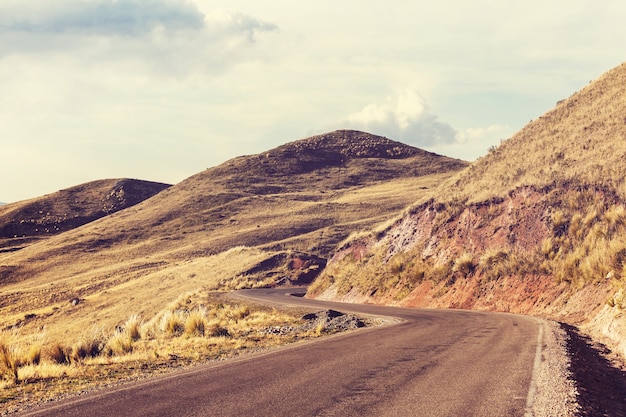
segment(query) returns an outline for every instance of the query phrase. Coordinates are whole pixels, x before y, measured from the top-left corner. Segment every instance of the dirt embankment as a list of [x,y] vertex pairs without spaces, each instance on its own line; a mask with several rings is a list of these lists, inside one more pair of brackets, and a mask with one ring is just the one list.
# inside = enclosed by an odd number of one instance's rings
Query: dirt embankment
[[624,284],[624,249],[623,234],[626,221],[623,204],[610,192],[601,188],[577,186],[573,187],[519,188],[505,198],[477,204],[443,205],[432,201],[414,209],[383,233],[351,241],[334,255],[325,271],[311,289],[310,295],[323,299],[388,304],[417,307],[474,309],[528,314],[553,319],[579,327],[626,357],[626,306]]

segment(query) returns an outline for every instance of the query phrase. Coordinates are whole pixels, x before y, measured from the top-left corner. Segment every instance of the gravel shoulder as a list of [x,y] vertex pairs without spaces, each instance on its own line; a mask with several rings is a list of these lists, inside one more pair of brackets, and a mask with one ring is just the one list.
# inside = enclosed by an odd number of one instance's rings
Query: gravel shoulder
[[571,359],[571,375],[577,386],[579,408],[577,416],[595,416],[626,417],[626,368],[622,360],[609,350],[606,346],[591,339],[572,326],[562,324],[563,330],[567,335],[567,346]]
[[577,400],[578,392],[571,369],[568,348],[569,336],[559,323],[546,320],[541,320],[542,329],[540,361],[534,372],[534,384],[528,399],[526,417],[563,417],[578,416],[579,405]]
[[546,320],[541,320],[544,329],[542,338],[541,361],[535,371],[535,387],[534,395],[529,395],[526,417],[578,417],[589,416],[626,417],[626,373],[622,366],[607,348],[584,335],[573,326]]

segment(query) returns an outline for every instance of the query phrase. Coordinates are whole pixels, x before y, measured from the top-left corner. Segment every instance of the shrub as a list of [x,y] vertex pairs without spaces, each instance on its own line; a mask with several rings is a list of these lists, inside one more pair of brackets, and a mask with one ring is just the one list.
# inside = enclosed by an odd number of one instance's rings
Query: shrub
[[458,258],[456,260],[452,268],[452,272],[458,272],[465,276],[467,276],[474,272],[476,266],[470,253],[465,252]]
[[107,353],[111,355],[123,355],[132,352],[133,348],[133,344],[134,340],[131,333],[128,329],[120,329],[114,333],[108,341],[107,346],[108,350]]
[[184,328],[185,334],[192,336],[196,335],[199,336],[204,336],[205,332],[206,322],[206,312],[201,309],[197,309],[189,313],[185,321]]
[[45,355],[53,362],[60,365],[67,364],[70,362],[70,357],[71,349],[69,349],[57,342],[52,342],[54,343],[49,344],[45,350]]
[[102,330],[94,329],[92,331],[82,336],[79,341],[72,345],[71,352],[69,356],[71,362],[79,362],[86,358],[97,357],[102,352],[106,345],[106,339]]
[[141,337],[141,330],[142,322],[138,315],[132,315],[126,322],[123,327],[128,334],[132,341],[138,341]]
[[164,333],[171,336],[180,335],[184,330],[184,325],[185,319],[184,314],[180,311],[166,311],[161,318],[159,325],[160,330]]
[[250,308],[247,306],[243,305],[234,309],[232,313],[232,317],[237,320],[243,319],[243,318],[247,317],[250,313]]
[[33,343],[28,347],[27,351],[23,354],[22,361],[24,364],[31,365],[37,365],[40,363],[42,354],[42,347],[41,343]]
[[12,382],[16,384],[19,383],[18,370],[21,365],[19,351],[16,345],[12,345],[3,338],[0,339],[0,375]]
[[207,334],[212,337],[230,337],[230,333],[227,328],[223,327],[220,322],[216,321],[212,321],[207,327]]

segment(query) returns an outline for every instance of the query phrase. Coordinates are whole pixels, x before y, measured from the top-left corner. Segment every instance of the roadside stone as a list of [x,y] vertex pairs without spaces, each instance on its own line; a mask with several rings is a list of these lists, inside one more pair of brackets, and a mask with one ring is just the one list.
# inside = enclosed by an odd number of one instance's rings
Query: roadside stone
[[306,314],[302,316],[303,324],[299,326],[274,326],[263,329],[259,332],[263,334],[282,335],[292,334],[296,333],[312,331],[316,330],[321,324],[325,332],[330,333],[340,332],[350,330],[366,327],[367,323],[361,319],[351,314],[345,314],[335,310],[324,310],[319,312]]

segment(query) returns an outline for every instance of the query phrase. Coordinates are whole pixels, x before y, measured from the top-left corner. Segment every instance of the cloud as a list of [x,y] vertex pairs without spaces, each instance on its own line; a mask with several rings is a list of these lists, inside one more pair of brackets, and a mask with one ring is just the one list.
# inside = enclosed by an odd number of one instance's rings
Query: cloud
[[41,0],[21,0],[0,3],[0,60],[12,56],[20,56],[32,59],[44,59],[52,55],[60,57],[73,67],[102,66],[104,70],[119,72],[151,72],[178,76],[201,72],[213,74],[218,73],[248,59],[247,52],[261,34],[277,31],[277,26],[242,13],[219,11],[208,14],[201,12],[195,4],[184,0],[53,0],[54,7],[41,7]]
[[456,143],[456,130],[447,123],[439,121],[437,116],[432,114],[424,98],[414,90],[407,89],[395,97],[389,97],[383,104],[369,104],[359,111],[349,115],[340,122],[343,127],[367,131],[373,133],[384,135],[390,138],[425,147],[440,144]]
[[187,29],[200,29],[204,24],[203,16],[195,5],[184,1],[166,0],[99,0],[87,2],[76,0],[55,1],[53,7],[42,7],[41,2],[23,1],[17,2],[9,2],[0,6],[0,30],[5,31],[56,34],[54,33],[73,33],[107,35],[133,35],[147,33],[158,27],[174,30]]
[[490,139],[499,136],[500,141],[504,139],[503,135],[508,135],[510,132],[510,127],[501,125],[494,124],[487,127],[477,127],[467,128],[459,130],[457,134],[457,138],[460,143],[470,143],[480,141],[486,138]]

